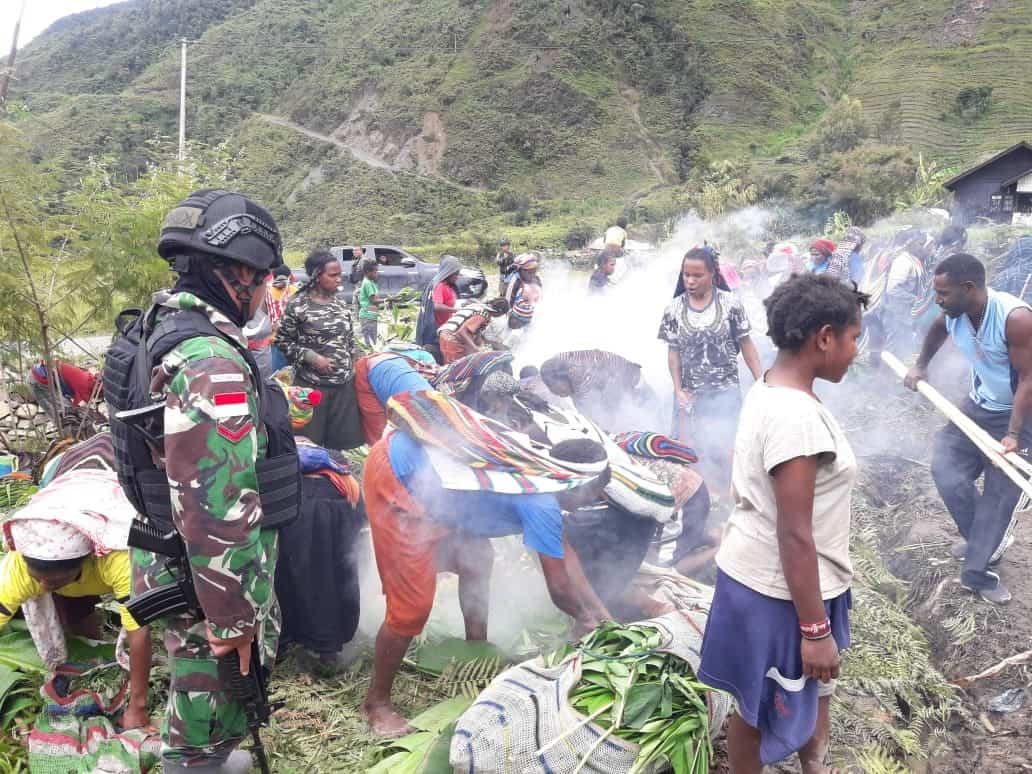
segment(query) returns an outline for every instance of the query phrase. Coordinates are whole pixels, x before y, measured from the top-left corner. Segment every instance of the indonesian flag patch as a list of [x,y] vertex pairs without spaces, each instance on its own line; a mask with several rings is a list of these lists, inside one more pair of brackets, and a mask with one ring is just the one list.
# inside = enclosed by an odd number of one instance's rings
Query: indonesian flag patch
[[231,417],[249,415],[249,409],[246,392],[240,391],[238,392],[229,392],[216,394],[213,398],[214,406],[214,415],[216,419],[226,419]]
[[213,396],[214,416],[217,421],[217,431],[219,435],[234,444],[239,442],[249,434],[255,425],[251,417],[246,391],[220,393]]

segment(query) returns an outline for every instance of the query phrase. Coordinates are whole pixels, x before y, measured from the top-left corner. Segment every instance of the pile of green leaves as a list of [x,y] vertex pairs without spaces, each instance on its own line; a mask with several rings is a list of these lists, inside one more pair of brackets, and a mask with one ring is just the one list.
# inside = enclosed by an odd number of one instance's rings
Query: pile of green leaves
[[0,514],[25,505],[37,490],[36,486],[28,479],[13,475],[0,478]]
[[420,302],[422,295],[422,291],[412,287],[406,287],[390,298],[390,303],[391,307],[399,308],[401,307],[415,305]]
[[5,664],[0,663],[0,730],[7,731],[13,726],[17,717],[24,711],[37,706],[41,702],[38,698],[38,687],[29,676],[10,667]]
[[367,774],[451,774],[452,769],[449,763],[450,742],[459,718],[472,702],[473,698],[458,696],[434,705],[410,721],[414,732],[400,739],[382,742],[372,753],[372,766],[367,769]]
[[691,666],[681,658],[657,650],[663,643],[663,636],[657,628],[642,624],[622,625],[607,621],[576,645],[560,650],[548,660],[554,665],[578,649],[582,658],[582,677],[568,697],[574,708],[607,729],[596,743],[596,747],[611,734],[640,746],[640,752],[630,774],[649,770],[652,764],[665,760],[676,774],[707,774],[712,753],[705,696],[708,689],[696,680]]

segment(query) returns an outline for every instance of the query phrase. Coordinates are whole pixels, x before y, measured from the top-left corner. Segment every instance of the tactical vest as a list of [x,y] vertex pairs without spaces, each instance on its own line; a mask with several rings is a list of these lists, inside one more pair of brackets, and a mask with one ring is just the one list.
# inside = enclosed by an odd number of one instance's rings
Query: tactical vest
[[145,315],[138,309],[125,310],[116,319],[118,334],[105,357],[103,380],[105,398],[108,404],[117,473],[125,494],[140,513],[161,528],[173,529],[170,485],[165,472],[155,464],[151,450],[152,446],[164,456],[164,399],[154,403],[149,393],[153,369],[163,357],[184,341],[198,337],[217,337],[230,342],[248,364],[258,389],[260,421],[266,429],[268,443],[265,457],[256,463],[257,484],[262,510],[261,527],[279,528],[294,520],[300,513],[300,467],[286,397],[278,387],[264,384],[251,353],[217,329],[202,312],[191,310],[170,310],[158,317],[159,307],[153,306]]

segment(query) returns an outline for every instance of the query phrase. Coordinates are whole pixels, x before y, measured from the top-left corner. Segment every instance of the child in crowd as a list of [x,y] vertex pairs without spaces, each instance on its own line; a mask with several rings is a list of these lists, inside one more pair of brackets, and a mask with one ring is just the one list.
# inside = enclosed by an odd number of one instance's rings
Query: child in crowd
[[376,282],[378,278],[378,263],[369,260],[363,267],[363,279],[358,291],[359,307],[359,319],[364,343],[368,346],[374,346],[376,342],[379,312],[379,305],[382,301]]
[[760,774],[764,767],[798,751],[804,774],[825,774],[829,734],[829,703],[839,671],[840,650],[849,646],[852,569],[849,552],[851,495],[857,468],[856,459],[839,424],[813,391],[816,379],[841,382],[856,355],[862,312],[868,298],[831,276],[796,275],[777,287],[765,303],[770,335],[778,351],[774,364],[749,391],[740,416],[733,463],[734,509],[716,560],[718,571],[714,599],[704,639],[698,678],[706,684],[733,694],[739,706],[728,727],[729,760],[733,774]]

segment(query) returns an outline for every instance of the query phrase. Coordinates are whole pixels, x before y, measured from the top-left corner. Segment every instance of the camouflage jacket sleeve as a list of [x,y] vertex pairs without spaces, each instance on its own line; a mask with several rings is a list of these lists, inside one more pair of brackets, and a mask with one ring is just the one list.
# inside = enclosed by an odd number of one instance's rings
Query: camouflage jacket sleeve
[[186,543],[199,601],[215,635],[224,639],[247,633],[256,622],[256,611],[271,594],[271,574],[259,539],[261,510],[257,490],[256,461],[263,452],[264,432],[258,418],[257,391],[247,364],[227,341],[200,337],[184,342],[169,353],[155,371],[152,392],[166,392],[164,453],[166,471],[171,489],[174,524]]
[[309,351],[301,343],[301,328],[303,324],[301,317],[304,298],[299,294],[293,297],[287,304],[276,335],[275,343],[281,350],[290,365],[297,369],[302,366]]

